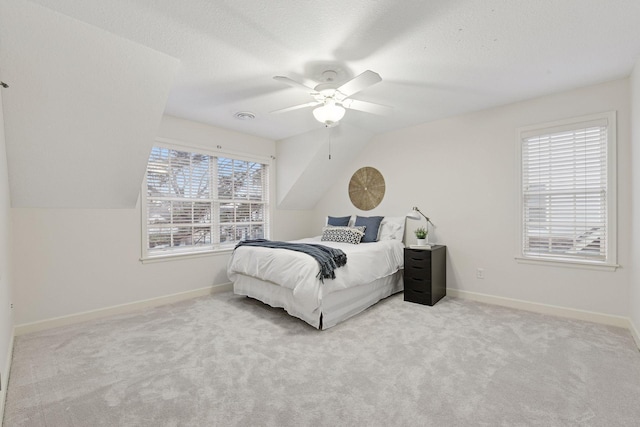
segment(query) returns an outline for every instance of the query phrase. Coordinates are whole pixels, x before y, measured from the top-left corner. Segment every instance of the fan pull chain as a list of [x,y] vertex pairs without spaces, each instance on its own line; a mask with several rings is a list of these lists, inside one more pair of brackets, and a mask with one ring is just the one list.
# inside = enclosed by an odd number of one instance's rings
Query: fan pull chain
[[325,126],[328,130],[328,142],[329,148],[328,159],[330,160],[332,159],[331,150],[331,129],[328,125],[325,125]]

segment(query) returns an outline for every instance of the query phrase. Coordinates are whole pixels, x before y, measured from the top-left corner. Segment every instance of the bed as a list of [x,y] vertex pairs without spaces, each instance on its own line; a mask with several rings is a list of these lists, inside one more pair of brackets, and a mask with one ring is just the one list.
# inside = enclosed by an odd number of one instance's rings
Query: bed
[[236,249],[229,261],[227,274],[233,283],[235,293],[253,298],[274,307],[284,308],[289,314],[303,320],[318,329],[327,329],[361,312],[382,299],[403,290],[403,253],[404,217],[384,217],[373,241],[357,244],[342,242],[322,240],[328,234],[327,227],[323,231],[323,235],[294,241],[292,243],[307,243],[318,244],[342,250],[347,256],[347,264],[335,270],[335,279],[318,279],[319,266],[317,261],[307,254],[284,249],[276,249],[261,247],[241,246]]

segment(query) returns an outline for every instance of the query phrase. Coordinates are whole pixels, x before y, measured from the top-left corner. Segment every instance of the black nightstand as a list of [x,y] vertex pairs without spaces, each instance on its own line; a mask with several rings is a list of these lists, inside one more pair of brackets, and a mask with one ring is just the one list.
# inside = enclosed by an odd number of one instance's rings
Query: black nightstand
[[434,245],[429,249],[418,249],[404,248],[404,300],[411,302],[432,306],[446,295],[446,245]]

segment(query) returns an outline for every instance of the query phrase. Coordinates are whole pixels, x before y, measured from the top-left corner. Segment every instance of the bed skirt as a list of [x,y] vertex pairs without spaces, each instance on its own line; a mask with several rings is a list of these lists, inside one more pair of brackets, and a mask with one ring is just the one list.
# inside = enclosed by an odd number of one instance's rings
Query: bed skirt
[[290,289],[246,275],[238,274],[234,282],[234,294],[244,295],[261,301],[273,307],[283,308],[291,315],[299,318],[319,329],[327,329],[359,313],[383,299],[393,294],[403,290],[403,271],[399,270],[391,275],[378,279],[371,283],[352,287],[339,291],[334,292],[322,297],[320,306],[312,311],[307,310],[297,304]]

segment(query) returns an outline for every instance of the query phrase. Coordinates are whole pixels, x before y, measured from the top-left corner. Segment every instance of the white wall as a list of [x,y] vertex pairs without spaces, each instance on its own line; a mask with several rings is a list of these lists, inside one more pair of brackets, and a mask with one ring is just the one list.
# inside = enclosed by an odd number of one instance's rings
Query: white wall
[[142,180],[148,156],[175,77],[180,67],[180,61],[161,52],[28,1],[1,1],[0,26],[2,77],[11,84],[11,90],[4,92],[7,154],[10,161],[10,183],[12,206],[24,208],[135,208],[139,189],[137,182]]
[[311,209],[333,184],[336,175],[347,167],[362,151],[372,137],[372,133],[347,124],[342,124],[333,128],[321,128],[277,142],[277,154],[279,165],[277,172],[277,199],[278,207],[285,209]]
[[[415,204],[438,226],[432,239],[448,246],[448,288],[618,316],[628,316],[629,250],[631,175],[630,165],[629,80],[625,79],[416,126],[375,137],[361,156],[337,180],[337,184],[317,203],[314,215],[314,225],[319,230],[325,215],[344,215],[348,213],[388,215],[404,215]],[[516,128],[523,126],[611,110],[618,110],[618,261],[623,267],[615,272],[520,264],[515,261],[517,228],[517,209]],[[357,211],[350,203],[347,192],[348,182],[352,174],[361,166],[374,166],[386,179],[386,193],[380,207],[368,212]],[[485,280],[476,279],[476,268],[485,268]],[[419,221],[409,221],[408,227],[415,228]],[[413,242],[414,236],[410,233],[408,242]]]
[[640,348],[640,221],[640,178],[640,58],[636,63],[631,78],[631,104],[632,108],[631,121],[632,142],[631,153],[632,177],[632,192],[631,196],[632,204],[631,212],[636,221],[632,223],[631,238],[631,249],[630,264],[631,268],[629,306],[630,316],[637,344]]
[[[319,233],[326,214],[343,215],[349,213],[403,215],[414,205],[419,206],[439,226],[432,237],[448,246],[448,287],[462,290],[613,315],[629,316],[629,305],[631,205],[631,173],[629,80],[625,79],[404,129],[375,137],[355,162],[338,176],[336,183],[311,211],[274,210],[273,238],[285,240]],[[34,209],[12,209],[14,237],[12,251],[15,324],[23,324],[197,289],[228,282],[225,271],[228,255],[214,255],[201,258],[148,264],[140,264],[140,211],[134,210]],[[516,198],[515,129],[521,126],[608,110],[618,110],[618,188],[619,262],[623,267],[615,272],[608,272],[518,264],[514,260],[516,240]],[[158,135],[196,145],[222,145],[223,149],[269,156],[276,153],[274,141],[165,116]],[[385,176],[387,188],[382,205],[370,212],[357,211],[349,201],[347,187],[350,176],[361,166],[375,166]],[[485,280],[475,279],[475,269],[485,268]],[[637,325],[638,309],[635,305],[634,317]],[[409,222],[411,228],[419,222]]]
[[8,378],[8,369],[13,333],[13,311],[10,307],[12,299],[11,290],[12,277],[10,260],[11,256],[10,246],[11,238],[11,215],[6,151],[2,101],[2,95],[0,92],[0,373],[1,377],[0,389],[0,423],[2,418],[5,394]]
[[[141,217],[138,203],[137,209],[12,209],[15,237],[13,246],[15,318],[18,325],[199,289],[209,286],[227,283],[226,266],[229,254],[221,254],[192,259],[143,264],[139,261],[141,250]],[[181,141],[196,146],[222,146],[223,150],[266,156],[275,155],[275,142],[265,139],[171,117],[164,116],[158,136]],[[306,236],[308,213],[301,211],[274,211],[274,237],[281,240]]]

